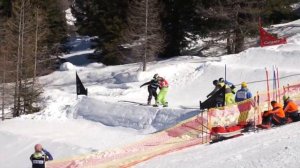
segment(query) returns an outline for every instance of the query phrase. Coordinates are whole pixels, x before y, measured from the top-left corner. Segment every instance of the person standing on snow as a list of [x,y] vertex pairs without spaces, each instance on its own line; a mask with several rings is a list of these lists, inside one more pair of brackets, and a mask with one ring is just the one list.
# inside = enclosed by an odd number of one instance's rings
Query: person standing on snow
[[[241,85],[241,89],[236,92],[235,100],[238,104],[238,108],[240,112],[240,115],[238,121],[238,125],[243,125],[244,127],[247,123],[247,120],[249,112],[251,109],[253,102],[254,101],[244,101],[252,98],[252,94],[251,93],[248,89],[247,84],[246,82],[242,82]],[[243,103],[238,103],[238,102],[242,102]]]
[[30,157],[30,159],[32,163],[32,168],[43,168],[47,167],[45,166],[45,162],[49,160],[53,160],[53,157],[52,156],[47,150],[43,149],[42,145],[40,144],[36,144],[34,147],[35,153],[33,153]]
[[214,79],[213,84],[215,87],[213,91],[207,95],[207,99],[208,98],[215,94],[221,87],[221,86],[218,81],[219,80],[215,80]]
[[223,80],[225,79],[221,77],[221,79],[220,77],[218,81],[219,83],[222,87],[225,85],[227,86],[225,87],[230,87],[231,90],[234,95],[236,91],[235,90],[235,85],[232,83],[226,80]]
[[247,83],[246,82],[242,82],[241,85],[241,89],[236,92],[235,101],[238,102],[239,102],[252,98],[252,95],[247,86]]
[[155,105],[153,106],[157,107],[160,103],[161,105],[162,103],[163,107],[167,107],[168,106],[168,102],[167,102],[166,98],[168,91],[168,87],[169,87],[168,83],[164,78],[160,77],[158,77],[158,80],[160,91],[158,95],[157,101]]
[[140,88],[141,88],[146,85],[148,85],[148,89],[149,97],[148,95],[147,105],[150,105],[151,103],[152,98],[154,95],[155,101],[156,103],[157,101],[157,88],[159,87],[158,78],[159,77],[158,74],[156,74],[154,75],[152,80],[141,85]]
[[229,87],[225,87],[225,103],[226,107],[228,105],[234,104],[235,102],[234,95],[232,89]]
[[[215,107],[220,107],[224,106],[224,94],[220,94],[214,97]],[[213,84],[215,87],[213,91],[207,95],[207,98],[209,98],[216,94],[222,87],[218,80],[214,80],[213,83]]]
[[225,86],[225,105],[230,105],[234,103],[235,103],[235,101],[234,97],[235,91],[234,92],[235,87],[233,83],[229,82],[224,80],[224,78],[219,78],[219,81],[218,81],[221,86],[221,87]]

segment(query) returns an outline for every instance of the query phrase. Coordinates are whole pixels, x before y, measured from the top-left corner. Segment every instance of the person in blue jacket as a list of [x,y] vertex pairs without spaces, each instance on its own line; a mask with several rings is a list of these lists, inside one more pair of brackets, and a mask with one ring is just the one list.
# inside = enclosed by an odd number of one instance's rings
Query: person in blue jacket
[[252,100],[248,101],[244,101],[247,100],[248,100],[252,98],[252,95],[247,86],[247,84],[246,82],[242,82],[241,85],[241,89],[236,92],[235,100],[238,104],[238,108],[240,112],[240,115],[238,121],[238,125],[242,126],[246,126],[248,124],[247,121],[249,112],[251,109],[253,103]]
[[246,82],[242,82],[241,85],[241,89],[236,92],[235,101],[235,102],[239,102],[252,98],[252,94],[249,90],[247,86],[247,83]]
[[32,168],[44,168],[46,167],[45,162],[51,160],[53,160],[53,158],[51,154],[45,149],[44,150],[41,144],[36,144],[34,147],[35,152],[30,156],[30,159],[32,163]]

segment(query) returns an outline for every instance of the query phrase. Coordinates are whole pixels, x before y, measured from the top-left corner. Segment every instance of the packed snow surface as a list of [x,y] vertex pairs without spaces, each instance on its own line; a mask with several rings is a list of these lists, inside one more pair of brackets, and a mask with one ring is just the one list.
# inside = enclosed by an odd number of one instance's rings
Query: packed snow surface
[[[90,48],[90,38],[86,37],[81,38],[77,37],[68,43],[73,49],[71,53],[62,57],[70,62],[62,64],[59,71],[56,71],[49,75],[39,78],[40,83],[44,86],[42,112],[6,121],[0,123],[0,164],[2,168],[21,167],[30,167],[29,157],[33,150],[34,144],[41,143],[52,153],[55,159],[61,159],[77,155],[85,154],[96,151],[102,151],[112,148],[116,148],[139,141],[151,133],[166,129],[185,119],[198,114],[199,100],[205,100],[207,95],[213,88],[212,81],[225,76],[225,64],[227,68],[227,80],[238,85],[243,81],[249,82],[249,88],[253,93],[266,90],[266,82],[250,82],[265,80],[265,67],[272,71],[273,64],[279,67],[280,77],[299,74],[300,50],[300,30],[296,27],[284,28],[278,26],[282,34],[294,34],[288,38],[288,44],[262,48],[251,48],[239,54],[207,58],[191,56],[178,57],[166,60],[149,63],[147,71],[142,73],[140,63],[116,66],[108,66],[98,63],[92,63],[85,57],[94,51]],[[296,163],[299,159],[299,123],[296,123],[269,131],[258,133],[248,134],[243,137],[211,145],[203,145],[154,159],[136,166],[138,167],[220,167],[242,167],[246,168],[259,167],[296,167]],[[150,80],[156,72],[170,83],[168,96],[169,108],[157,108],[145,106],[148,94],[147,87],[139,88],[142,84]],[[89,93],[88,97],[76,95],[75,75],[76,71]],[[280,80],[280,86],[300,82],[300,77],[298,75]],[[299,20],[291,24],[299,24]]]

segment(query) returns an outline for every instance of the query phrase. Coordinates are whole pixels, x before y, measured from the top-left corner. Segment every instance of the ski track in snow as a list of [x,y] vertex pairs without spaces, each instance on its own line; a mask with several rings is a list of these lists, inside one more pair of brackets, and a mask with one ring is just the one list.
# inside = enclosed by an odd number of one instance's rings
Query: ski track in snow
[[[265,79],[265,66],[271,71],[272,65],[278,65],[281,76],[299,74],[300,47],[300,28],[292,26],[300,23],[299,19],[291,23],[273,26],[270,30],[281,34],[293,35],[288,38],[288,44],[261,48],[251,48],[239,54],[210,58],[190,56],[178,57],[166,60],[149,63],[147,72],[140,72],[141,64],[134,64],[115,66],[106,66],[100,63],[92,63],[86,59],[86,55],[92,53],[89,42],[91,38],[85,37],[74,38],[69,44],[75,51],[61,57],[70,61],[62,65],[59,71],[54,72],[50,75],[38,78],[40,82],[44,87],[42,112],[35,114],[23,116],[19,118],[0,122],[0,141],[1,145],[0,150],[0,164],[2,168],[21,167],[30,167],[29,155],[33,152],[34,143],[41,143],[53,154],[55,159],[61,159],[73,156],[120,147],[141,140],[149,134],[168,128],[183,120],[198,114],[199,100],[205,100],[207,95],[213,88],[212,81],[224,76],[224,66],[227,65],[227,80],[239,85],[243,80],[249,82]],[[299,167],[299,145],[296,141],[300,138],[299,123],[290,125],[259,133],[251,133],[242,137],[210,145],[203,145],[154,159],[136,166],[139,167],[201,167],[205,168],[216,167],[241,167],[245,168],[260,167]],[[150,80],[156,72],[166,78],[170,85],[168,99],[170,107],[166,108],[156,108],[119,102],[124,100],[142,103],[146,103],[148,94],[147,87],[139,88],[141,84]],[[80,96],[76,99],[75,76],[76,70],[89,92],[89,97]],[[253,92],[267,90],[264,82],[249,84],[249,88]],[[281,86],[300,81],[300,75],[279,81]]]

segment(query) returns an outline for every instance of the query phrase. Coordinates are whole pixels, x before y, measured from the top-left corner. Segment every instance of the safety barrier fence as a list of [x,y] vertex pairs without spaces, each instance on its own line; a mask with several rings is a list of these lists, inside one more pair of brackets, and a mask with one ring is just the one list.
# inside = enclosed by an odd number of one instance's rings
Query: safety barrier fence
[[295,102],[300,106],[300,84],[293,85],[289,85],[285,87],[278,89],[273,90],[268,92],[260,93],[257,92],[253,99],[245,100],[245,101],[234,104],[219,108],[213,108],[208,110],[208,126],[210,130],[213,127],[223,127],[237,125],[243,125],[249,123],[255,124],[256,125],[261,124],[262,118],[262,114],[263,112],[271,109],[270,102],[274,100],[282,104],[283,106],[283,96],[287,96]]
[[[205,127],[207,124],[208,119],[203,116],[203,113],[202,116],[196,116],[182,122],[171,128],[154,134],[142,141],[122,148],[96,153],[91,154],[58,161],[53,161],[48,163],[47,168],[61,168],[65,167],[69,168],[94,167],[130,167],[137,164],[150,159],[154,157],[168,153],[186,148],[192,146],[207,143],[209,140],[209,133],[207,128]],[[206,134],[202,136],[204,131]]]
[[131,167],[137,164],[158,156],[183,149],[193,146],[210,142],[211,140],[210,132],[212,127],[221,126],[227,126],[236,125],[240,123],[247,123],[251,122],[255,124],[261,124],[261,115],[263,111],[268,110],[270,100],[273,100],[273,93],[276,92],[278,101],[284,95],[288,96],[292,99],[300,106],[300,84],[296,84],[269,92],[256,94],[253,99],[244,101],[236,104],[220,108],[210,109],[201,113],[200,114],[182,122],[169,129],[153,134],[141,141],[124,147],[80,156],[62,160],[53,161],[48,163],[47,168],[72,168],[95,167],[123,167],[121,168]]

